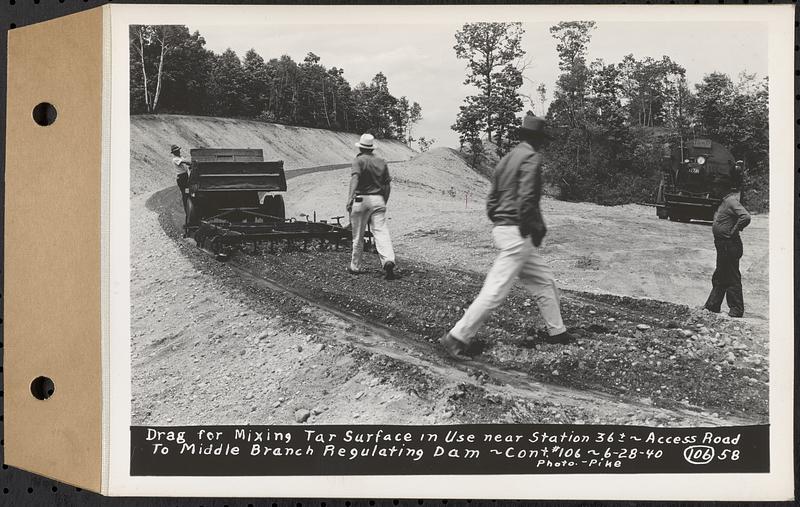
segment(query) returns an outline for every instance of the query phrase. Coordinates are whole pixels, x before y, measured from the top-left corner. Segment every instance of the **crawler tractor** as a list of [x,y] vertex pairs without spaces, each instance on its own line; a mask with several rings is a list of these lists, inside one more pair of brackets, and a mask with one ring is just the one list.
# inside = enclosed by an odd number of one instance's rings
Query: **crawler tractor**
[[320,221],[286,219],[282,192],[288,190],[282,161],[264,161],[262,149],[210,149],[204,148],[190,150],[192,161],[189,174],[189,193],[185,207],[186,216],[185,235],[194,237],[198,246],[214,253],[220,259],[224,259],[234,250],[250,243],[255,248],[262,242],[287,242],[290,246],[297,242],[308,245],[311,240],[317,240],[318,244],[339,246],[341,242],[352,238],[351,231],[341,226],[339,222],[340,217],[335,217],[336,224]]

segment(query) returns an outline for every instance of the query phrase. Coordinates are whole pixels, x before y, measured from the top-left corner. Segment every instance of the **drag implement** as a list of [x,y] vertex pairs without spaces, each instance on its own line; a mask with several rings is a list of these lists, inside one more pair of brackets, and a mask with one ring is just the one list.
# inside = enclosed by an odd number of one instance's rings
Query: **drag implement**
[[189,177],[189,195],[186,201],[185,235],[193,237],[198,246],[214,254],[220,260],[249,244],[256,250],[261,243],[283,243],[289,248],[339,248],[343,241],[352,240],[352,233],[339,222],[342,217],[334,217],[335,222],[287,219],[282,192],[288,189],[282,161],[263,161],[263,150],[243,149],[191,149],[192,162]]

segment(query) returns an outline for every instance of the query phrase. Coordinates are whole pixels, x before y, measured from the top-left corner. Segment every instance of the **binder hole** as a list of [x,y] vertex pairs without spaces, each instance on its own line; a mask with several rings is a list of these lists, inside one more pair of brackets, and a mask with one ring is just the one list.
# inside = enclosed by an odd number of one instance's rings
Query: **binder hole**
[[55,122],[57,115],[56,109],[51,103],[43,102],[34,107],[32,114],[34,121],[41,126],[49,126]]
[[49,377],[40,376],[33,380],[30,386],[32,395],[37,399],[41,400],[45,400],[51,397],[54,392],[54,383]]

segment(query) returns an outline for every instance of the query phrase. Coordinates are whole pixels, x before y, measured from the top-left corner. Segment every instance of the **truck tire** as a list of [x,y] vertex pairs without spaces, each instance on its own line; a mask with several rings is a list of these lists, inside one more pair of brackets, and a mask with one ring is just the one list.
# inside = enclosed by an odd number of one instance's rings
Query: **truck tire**
[[273,197],[274,201],[274,207],[275,213],[273,215],[285,220],[285,207],[284,200],[282,195],[278,195]]
[[283,196],[279,195],[266,195],[261,208],[261,212],[264,214],[281,219],[285,219],[285,206]]

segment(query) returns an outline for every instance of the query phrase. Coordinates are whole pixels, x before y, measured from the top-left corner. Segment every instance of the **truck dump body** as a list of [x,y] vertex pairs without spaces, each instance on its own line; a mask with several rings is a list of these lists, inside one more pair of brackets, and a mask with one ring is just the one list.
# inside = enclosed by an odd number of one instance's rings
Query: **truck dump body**
[[195,171],[195,182],[197,190],[211,191],[232,190],[246,190],[270,192],[286,190],[286,183],[283,171],[282,162],[245,162],[239,163],[213,162],[196,164]]
[[263,152],[259,149],[234,150],[220,149],[190,149],[192,164],[189,180],[190,192],[203,191],[209,192],[222,191],[231,191],[282,192],[287,190],[285,175],[282,161],[263,161]]

